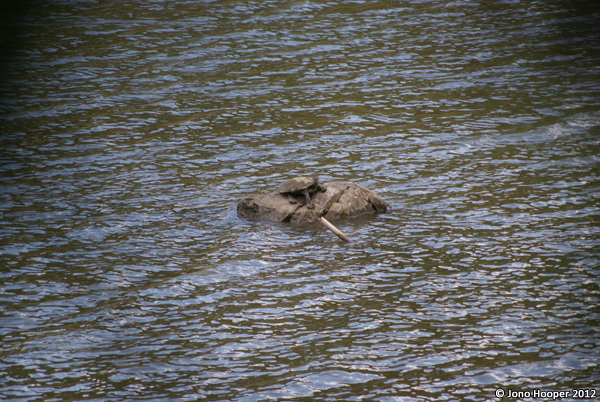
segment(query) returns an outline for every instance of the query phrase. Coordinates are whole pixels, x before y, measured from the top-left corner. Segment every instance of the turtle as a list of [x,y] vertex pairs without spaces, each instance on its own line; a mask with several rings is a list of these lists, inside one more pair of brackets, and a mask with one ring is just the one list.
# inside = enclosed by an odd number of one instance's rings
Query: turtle
[[279,187],[278,192],[287,197],[290,203],[297,203],[295,196],[303,195],[306,201],[306,205],[308,209],[314,209],[314,206],[311,202],[311,196],[318,191],[325,192],[326,188],[320,184],[318,178],[297,177],[286,181]]

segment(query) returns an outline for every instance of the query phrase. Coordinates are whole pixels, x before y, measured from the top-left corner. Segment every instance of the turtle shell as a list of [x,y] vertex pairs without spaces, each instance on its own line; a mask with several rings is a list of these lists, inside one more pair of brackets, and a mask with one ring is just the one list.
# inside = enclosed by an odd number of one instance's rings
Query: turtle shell
[[296,177],[285,182],[279,187],[278,191],[281,193],[291,193],[298,192],[311,187],[316,184],[316,180],[311,178],[303,177]]

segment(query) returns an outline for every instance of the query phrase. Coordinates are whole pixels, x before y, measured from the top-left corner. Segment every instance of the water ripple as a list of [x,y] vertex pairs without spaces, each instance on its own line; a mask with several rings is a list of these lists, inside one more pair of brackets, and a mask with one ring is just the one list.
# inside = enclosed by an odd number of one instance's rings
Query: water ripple
[[[593,388],[598,381],[599,206],[600,121],[595,47],[600,37],[596,11],[584,4],[538,3],[416,2],[399,7],[388,2],[208,2],[146,3],[134,1],[121,5],[49,3],[25,17],[22,34],[28,46],[15,51],[13,67],[0,84],[0,337],[0,396],[17,400],[152,399],[255,401],[268,399],[377,400],[489,400],[498,387],[518,390]],[[346,246],[318,225],[298,226],[238,219],[234,205],[248,193],[269,192],[289,176],[319,174],[322,181],[351,180],[372,189],[395,207],[391,213],[336,224],[355,241]]]

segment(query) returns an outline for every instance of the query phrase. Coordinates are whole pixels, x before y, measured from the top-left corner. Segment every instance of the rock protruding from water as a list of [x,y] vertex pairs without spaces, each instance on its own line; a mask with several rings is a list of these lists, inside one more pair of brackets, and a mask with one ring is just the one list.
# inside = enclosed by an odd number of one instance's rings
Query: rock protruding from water
[[288,198],[278,192],[267,194],[253,194],[246,197],[239,202],[237,206],[238,216],[245,218],[256,218],[270,221],[300,223],[308,223],[315,222],[322,216],[329,220],[338,220],[344,218],[353,218],[367,214],[388,212],[390,208],[382,199],[371,191],[357,184],[345,181],[333,182],[324,184],[326,192],[316,192],[312,198],[314,209],[308,209],[301,196],[295,204],[289,202]]

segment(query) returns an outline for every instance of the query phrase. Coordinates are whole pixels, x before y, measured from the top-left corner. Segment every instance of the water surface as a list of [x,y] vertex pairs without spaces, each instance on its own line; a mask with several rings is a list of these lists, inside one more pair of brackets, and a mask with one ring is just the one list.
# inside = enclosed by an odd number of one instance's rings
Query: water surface
[[[259,2],[215,1],[147,2],[134,0],[120,3],[47,1],[31,9],[20,25],[21,44],[0,86],[0,397],[9,400],[204,400],[208,401],[321,400],[434,401],[495,399],[495,391],[569,390],[599,386],[600,163],[600,17],[590,1],[479,1]],[[374,191],[395,207],[391,213],[336,224],[355,241],[348,246],[319,225],[298,226],[238,219],[234,206],[246,194],[272,191],[288,177],[316,174],[324,181],[352,180]]]

